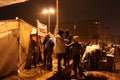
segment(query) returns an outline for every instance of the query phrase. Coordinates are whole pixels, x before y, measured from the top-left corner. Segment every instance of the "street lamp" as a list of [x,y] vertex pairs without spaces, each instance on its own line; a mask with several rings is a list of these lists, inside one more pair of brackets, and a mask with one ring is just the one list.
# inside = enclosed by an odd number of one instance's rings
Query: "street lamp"
[[59,29],[59,18],[58,14],[59,15],[58,13],[59,9],[58,11],[59,7],[59,3],[58,5],[59,1],[57,0],[56,1],[56,23],[57,33]]
[[55,12],[56,11],[52,8],[48,9],[43,10],[42,14],[43,13],[44,14],[48,14],[48,32],[50,32],[50,14],[54,14]]
[[99,34],[98,30],[100,22],[101,21],[97,21],[95,22],[96,26],[96,35],[95,36],[96,40],[96,44],[98,44]]

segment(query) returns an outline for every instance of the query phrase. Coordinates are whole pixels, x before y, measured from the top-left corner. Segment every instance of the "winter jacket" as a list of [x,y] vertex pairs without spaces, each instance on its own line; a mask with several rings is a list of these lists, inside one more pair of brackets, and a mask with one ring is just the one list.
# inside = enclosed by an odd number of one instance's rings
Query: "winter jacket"
[[64,40],[60,35],[57,35],[56,37],[55,50],[54,50],[56,54],[66,53],[66,48]]

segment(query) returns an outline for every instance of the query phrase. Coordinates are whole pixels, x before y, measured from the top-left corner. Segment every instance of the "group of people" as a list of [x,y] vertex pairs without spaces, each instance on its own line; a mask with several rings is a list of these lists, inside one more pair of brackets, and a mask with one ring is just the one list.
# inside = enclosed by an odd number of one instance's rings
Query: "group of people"
[[[100,67],[103,71],[102,67],[103,68],[105,69],[103,70],[114,71],[115,69],[115,59],[117,54],[116,49],[116,44],[115,46],[112,42],[112,44],[102,46],[101,47],[99,43],[98,45],[93,45],[89,44],[87,45],[83,55],[82,57],[82,61],[84,61],[84,63],[87,63],[87,67],[85,64],[84,68],[87,68],[89,70],[99,70]],[[101,66],[102,65],[104,66]]]
[[[63,68],[62,66],[66,66],[65,67],[70,65],[69,62],[70,64],[70,59],[74,60],[73,61],[73,69],[75,78],[77,78],[77,72],[79,72],[80,75],[82,75],[83,70],[80,69],[82,69],[81,66],[83,66],[79,64],[84,63],[85,63],[86,59],[90,58],[91,59],[90,63],[92,66],[90,67],[94,69],[95,70],[99,69],[98,68],[98,65],[102,51],[101,53],[101,46],[99,45],[91,45],[90,43],[86,45],[83,45],[79,40],[79,36],[74,36],[72,37],[67,29],[66,31],[63,30],[59,30],[58,33],[55,38],[51,38],[49,34],[45,36],[45,37],[42,43],[44,51],[43,49],[44,56],[43,54],[44,58],[43,63],[44,63],[44,67],[49,70],[52,71],[53,64],[52,63],[52,58],[53,60],[52,56],[54,52],[56,56],[58,61],[57,65],[58,67],[57,66],[58,70],[58,73],[62,73],[61,72]],[[37,61],[36,63],[37,54],[37,50],[38,51],[36,47],[37,47],[37,42],[36,44],[34,38],[31,37],[31,50],[33,54],[32,53],[33,59],[33,64],[36,68]],[[112,45],[110,49],[109,50],[109,54],[114,55],[115,49],[113,45]],[[62,65],[62,59],[64,59],[64,63]],[[86,67],[84,64],[84,68]],[[94,51],[93,49],[94,47]],[[77,71],[78,69],[79,71]]]
[[[65,31],[65,32],[61,30],[59,30],[58,35],[57,34],[56,38],[50,38],[50,35],[49,34],[45,36],[43,43],[44,52],[43,50],[44,54],[44,65],[47,69],[52,70],[52,57],[53,49],[55,54],[56,52],[56,56],[58,59],[58,71],[62,70],[61,69],[61,61],[63,57],[64,61],[64,66],[69,65],[69,53],[68,55],[69,51],[69,47],[68,49],[65,45],[66,42],[66,44],[70,43],[71,39],[70,41],[71,37],[69,35],[69,31]],[[48,56],[49,55],[51,56]]]
[[[64,31],[63,30],[59,30],[57,36],[56,35],[55,40],[52,40],[49,35],[46,36],[43,42],[44,48],[44,65],[48,67],[48,69],[50,69],[51,71],[52,67],[52,58],[53,48],[54,50],[54,54],[55,52],[57,59],[58,57],[58,66],[57,64],[58,68],[58,73],[62,73],[61,72],[63,68],[62,66],[66,66],[65,67],[70,65],[69,62],[70,64],[70,60],[72,57],[73,63],[74,76],[77,78],[77,71],[78,73],[77,68],[78,68],[80,73],[81,73],[80,70],[79,61],[80,63],[80,55],[81,55],[83,51],[82,48],[83,50],[82,46],[79,41],[79,36],[73,36],[73,38],[71,37],[69,32],[68,30]],[[62,58],[63,60],[63,65],[62,62]],[[51,48],[50,49],[50,50],[47,49]],[[48,56],[49,55],[51,56]]]

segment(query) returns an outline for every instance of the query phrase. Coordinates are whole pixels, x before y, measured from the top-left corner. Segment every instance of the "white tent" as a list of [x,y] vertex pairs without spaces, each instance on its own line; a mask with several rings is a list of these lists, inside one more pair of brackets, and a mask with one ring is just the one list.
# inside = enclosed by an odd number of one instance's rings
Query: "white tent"
[[0,65],[0,77],[4,77],[10,75],[19,73],[18,72],[18,70],[22,71],[24,68],[26,61],[28,53],[29,43],[30,38],[30,34],[32,30],[33,26],[20,19],[16,20],[16,19],[14,20],[6,20],[0,21],[0,62],[1,60]]
[[0,0],[0,7],[2,7],[10,5],[19,3],[24,2],[29,0]]

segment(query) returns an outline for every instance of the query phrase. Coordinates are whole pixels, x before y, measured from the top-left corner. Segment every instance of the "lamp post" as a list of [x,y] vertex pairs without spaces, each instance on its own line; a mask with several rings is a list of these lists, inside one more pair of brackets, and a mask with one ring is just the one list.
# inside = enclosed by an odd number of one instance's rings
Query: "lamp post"
[[96,40],[96,44],[98,44],[99,34],[98,30],[100,22],[98,21],[95,22],[96,26],[96,35],[95,36]]
[[52,8],[48,9],[43,10],[42,14],[43,13],[44,14],[48,14],[48,32],[50,32],[50,15],[55,13],[55,10]]
[[[57,0],[56,1],[56,24],[57,30],[59,30],[59,19],[58,15],[59,15],[58,13],[59,9],[58,11],[59,7],[59,3],[58,5],[59,1]],[[59,31],[57,31],[57,32],[58,32]]]

